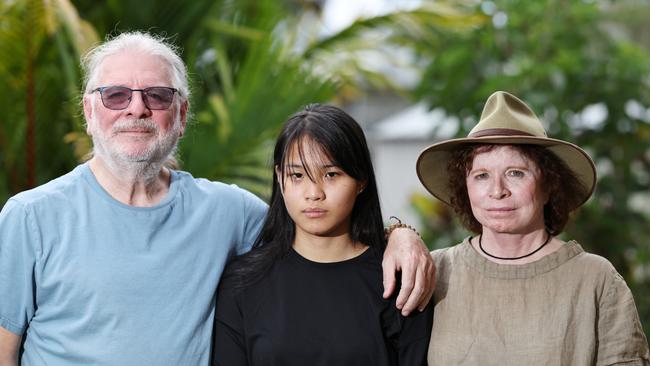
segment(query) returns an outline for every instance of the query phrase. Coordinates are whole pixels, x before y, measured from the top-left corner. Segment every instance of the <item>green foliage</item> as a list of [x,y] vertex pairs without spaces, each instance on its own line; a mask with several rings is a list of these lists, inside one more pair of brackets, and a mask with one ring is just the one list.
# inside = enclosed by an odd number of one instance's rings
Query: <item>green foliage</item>
[[300,29],[303,37],[307,38],[307,44],[301,51],[304,57],[326,74],[331,75],[344,86],[347,94],[359,95],[368,90],[379,91],[387,90],[408,97],[408,91],[401,85],[368,64],[368,59],[381,59],[394,66],[404,69],[411,69],[418,73],[421,65],[404,60],[404,53],[429,55],[439,49],[438,40],[441,35],[452,31],[463,31],[478,26],[486,21],[486,17],[456,3],[436,1],[423,3],[420,7],[412,10],[405,10],[369,18],[359,19],[348,27],[324,38],[317,32],[305,32],[305,24],[295,24],[294,28]]
[[5,174],[0,175],[0,197],[4,198],[58,175],[62,169],[68,169],[74,153],[70,146],[62,146],[63,137],[70,131],[80,130],[82,125],[77,109],[77,82],[79,75],[77,64],[78,55],[94,37],[94,33],[87,24],[79,19],[75,10],[67,0],[47,1],[28,1],[0,2],[0,79],[3,87],[0,91],[0,108],[3,112],[0,118],[0,163]]
[[[90,141],[84,132],[78,96],[81,83],[77,62],[80,56],[88,47],[111,34],[133,30],[143,30],[169,37],[171,42],[180,46],[192,79],[191,122],[180,145],[180,153],[185,168],[197,176],[234,183],[263,196],[267,195],[271,171],[268,164],[272,141],[286,118],[305,104],[313,102],[327,102],[367,82],[375,86],[396,88],[376,70],[365,70],[353,50],[372,49],[380,42],[416,45],[413,41],[431,39],[430,31],[442,27],[460,27],[478,22],[470,15],[457,12],[442,3],[413,11],[362,20],[324,40],[316,37],[317,23],[304,18],[317,16],[305,2],[266,0],[213,1],[205,0],[143,0],[136,3],[124,0],[112,0],[101,3],[85,0],[47,2],[27,0],[0,3],[4,20],[0,26],[0,49],[4,57],[0,63],[0,76],[10,85],[0,107],[7,111],[0,130],[1,161],[7,172],[0,181],[0,195],[2,201],[12,194],[45,182],[72,169],[90,149]],[[391,35],[381,39],[368,35],[374,31]],[[91,27],[77,16],[76,10],[96,27]],[[331,61],[345,57],[344,67]],[[377,54],[381,57],[391,54],[388,48]],[[56,124],[41,120],[41,115],[55,120]],[[313,37],[305,39],[305,31],[312,32]]]
[[86,20],[92,24],[100,35],[104,36],[130,30],[142,30],[173,37],[174,43],[178,45],[185,45],[190,38],[201,28],[201,24],[208,16],[213,15],[212,10],[229,1],[185,0],[166,1],[162,0],[141,0],[137,1],[113,0],[102,2],[90,0],[73,0],[76,7]]
[[413,207],[417,213],[422,219],[424,226],[421,230],[422,240],[432,249],[444,248],[456,243],[461,242],[463,238],[469,235],[469,231],[463,228],[453,211],[446,204],[427,195],[416,193],[411,196],[411,202]]
[[[335,93],[336,85],[323,77],[316,76],[312,69],[296,56],[287,53],[274,41],[273,28],[280,18],[281,9],[273,6],[271,2],[261,2],[265,16],[259,14],[244,24],[220,20],[207,22],[208,29],[213,32],[202,37],[204,48],[191,58],[195,74],[207,81],[195,88],[195,99],[201,101],[196,116],[196,124],[190,128],[182,144],[182,154],[185,168],[207,178],[235,183],[263,196],[270,195],[270,179],[272,171],[270,155],[273,141],[287,117],[306,104],[314,102],[327,102]],[[237,38],[238,46],[234,48],[228,36]],[[227,28],[224,24],[237,24]],[[242,46],[247,50],[241,54]]]
[[[623,275],[633,289],[646,329],[650,329],[650,300],[647,295],[650,289],[648,243],[650,236],[650,213],[639,202],[647,202],[650,189],[650,115],[647,111],[650,101],[649,85],[650,59],[648,52],[629,42],[614,39],[605,27],[607,19],[594,2],[547,0],[543,1],[503,0],[494,2],[496,9],[491,15],[493,21],[470,32],[443,35],[438,46],[444,51],[433,55],[416,94],[436,107],[442,107],[450,114],[459,116],[462,122],[457,136],[465,136],[478,118],[485,100],[494,90],[507,90],[522,98],[547,122],[550,136],[571,141],[588,150],[598,166],[599,180],[594,197],[576,214],[574,222],[566,231],[565,237],[578,240],[590,251],[607,257]],[[432,227],[436,235],[457,236],[456,226]],[[601,111],[602,118],[592,117],[594,111]],[[505,24],[498,21],[507,15]]]
[[0,103],[4,113],[0,120],[0,161],[5,171],[0,182],[0,196],[3,202],[8,196],[54,178],[72,169],[90,149],[90,142],[83,130],[83,122],[79,104],[81,77],[78,66],[79,57],[89,46],[110,33],[131,30],[148,30],[154,33],[171,36],[171,42],[183,46],[183,55],[194,83],[191,112],[195,119],[191,122],[180,148],[186,169],[198,176],[235,183],[263,196],[269,186],[270,170],[267,164],[271,142],[286,117],[308,102],[330,100],[336,90],[335,85],[322,77],[318,77],[295,55],[290,58],[274,40],[273,27],[287,14],[281,3],[273,1],[169,1],[145,0],[138,3],[117,0],[101,3],[80,0],[75,2],[80,12],[96,26],[100,37],[95,36],[95,30],[77,16],[76,9],[67,1],[48,2],[20,0],[0,3],[0,14],[3,20],[0,25],[0,78],[5,86]]

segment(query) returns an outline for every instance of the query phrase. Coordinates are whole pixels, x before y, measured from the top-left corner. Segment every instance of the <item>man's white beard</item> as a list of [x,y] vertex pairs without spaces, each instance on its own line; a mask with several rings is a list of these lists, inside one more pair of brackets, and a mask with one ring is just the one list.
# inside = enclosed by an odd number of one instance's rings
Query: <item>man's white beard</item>
[[[157,124],[150,119],[142,119],[127,121],[117,121],[112,127],[110,133],[106,134],[98,127],[98,121],[93,119],[90,131],[91,131],[94,148],[93,153],[104,161],[112,172],[119,177],[131,180],[140,180],[149,181],[153,179],[159,174],[162,164],[176,151],[181,129],[181,121],[176,119],[171,130],[163,136],[159,136],[160,130]],[[122,147],[115,139],[118,133],[130,129],[142,129],[154,134],[154,139],[144,148],[133,151],[129,151]]]

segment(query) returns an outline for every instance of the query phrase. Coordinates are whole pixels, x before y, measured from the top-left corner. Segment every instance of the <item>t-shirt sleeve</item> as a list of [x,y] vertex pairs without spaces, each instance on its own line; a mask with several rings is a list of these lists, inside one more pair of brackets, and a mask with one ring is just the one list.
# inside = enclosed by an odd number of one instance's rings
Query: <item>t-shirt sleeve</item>
[[237,248],[237,255],[240,255],[249,251],[259,234],[263,225],[268,207],[266,203],[259,198],[248,191],[242,190],[245,202],[245,218],[246,222],[244,228],[244,239],[241,244]]
[[420,312],[416,310],[406,317],[402,316],[400,312],[395,306],[395,302],[396,296],[392,296],[383,313],[384,331],[390,346],[394,348],[397,358],[397,365],[420,366],[426,366],[429,343],[432,330],[433,312],[433,303],[431,300],[424,311]]
[[40,246],[40,240],[33,216],[26,207],[11,198],[5,205],[0,213],[0,326],[13,333],[20,335],[24,333],[35,312],[35,269],[37,257],[37,250]]
[[218,293],[215,317],[213,344],[213,366],[247,366],[247,361],[242,311],[238,305],[234,292],[230,289],[220,286]]
[[432,330],[433,305],[431,300],[423,312],[416,310],[408,316],[403,318],[403,325],[399,336],[398,349],[399,365],[419,365],[426,366],[429,343]]
[[597,365],[610,365],[622,363],[633,365],[645,365],[650,364],[650,358],[647,341],[642,328],[632,294],[623,278],[611,266],[611,273],[608,274],[602,298],[599,305]]

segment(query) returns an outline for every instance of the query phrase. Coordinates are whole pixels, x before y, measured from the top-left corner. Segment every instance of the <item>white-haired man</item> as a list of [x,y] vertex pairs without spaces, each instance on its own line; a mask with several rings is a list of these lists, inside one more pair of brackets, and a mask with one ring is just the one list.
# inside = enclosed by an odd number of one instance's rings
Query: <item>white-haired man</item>
[[[186,126],[189,93],[185,65],[171,46],[145,33],[134,32],[122,34],[92,50],[84,60],[86,80],[83,102],[88,134],[92,137],[94,149],[92,158],[69,173],[44,185],[12,197],[0,212],[0,365],[68,365],[208,365],[216,288],[227,258],[248,250],[258,234],[267,208],[263,201],[246,191],[236,187],[193,177],[188,173],[171,169],[165,165],[173,155]],[[403,285],[398,302],[406,313],[427,303],[432,289],[432,265],[427,250],[403,229],[399,235],[406,238],[403,244],[390,244],[385,261],[387,295],[394,287],[394,271],[401,268]]]

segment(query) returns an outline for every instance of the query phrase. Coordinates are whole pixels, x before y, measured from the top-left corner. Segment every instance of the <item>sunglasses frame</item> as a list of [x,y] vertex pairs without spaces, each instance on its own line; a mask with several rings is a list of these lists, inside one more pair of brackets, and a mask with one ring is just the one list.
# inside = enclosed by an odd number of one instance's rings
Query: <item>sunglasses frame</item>
[[[130,104],[132,100],[133,96],[133,92],[137,91],[141,92],[143,101],[146,107],[151,110],[165,110],[170,108],[172,103],[173,103],[174,95],[180,91],[175,88],[170,87],[158,86],[150,87],[142,89],[133,89],[128,87],[122,86],[102,86],[104,87],[99,87],[92,90],[91,93],[98,92],[100,93],[100,98],[104,107],[111,110],[123,110],[127,108]],[[107,89],[117,87],[122,88],[126,90],[130,90],[131,94],[128,99],[128,103],[122,108],[112,108],[106,105],[103,92]],[[172,91],[172,98],[169,104],[166,108],[152,108],[149,103],[147,91],[153,89],[161,89],[159,88],[170,90]]]

